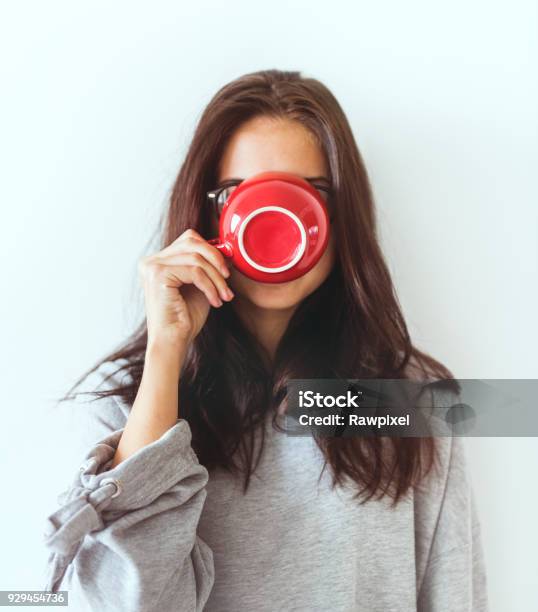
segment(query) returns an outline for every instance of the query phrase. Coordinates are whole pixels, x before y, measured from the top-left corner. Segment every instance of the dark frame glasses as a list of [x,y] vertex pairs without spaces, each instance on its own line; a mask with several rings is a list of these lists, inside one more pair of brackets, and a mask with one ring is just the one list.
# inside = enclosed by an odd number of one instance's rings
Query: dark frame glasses
[[[223,198],[225,190],[235,187],[243,182],[242,180],[231,180],[225,182],[217,188],[209,191],[206,194],[206,200],[208,205],[212,207],[217,219],[219,218],[223,207],[227,200],[230,194],[228,194]],[[333,218],[333,212],[330,205],[331,196],[333,195],[333,191],[331,187],[317,183],[308,181],[320,194],[327,206],[330,220]]]

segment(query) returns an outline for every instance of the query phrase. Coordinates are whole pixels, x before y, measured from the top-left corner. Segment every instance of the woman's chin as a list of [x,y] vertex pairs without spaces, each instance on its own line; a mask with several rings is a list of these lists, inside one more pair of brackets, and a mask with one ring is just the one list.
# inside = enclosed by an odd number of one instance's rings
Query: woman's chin
[[240,299],[244,299],[257,308],[275,310],[287,310],[296,308],[302,301],[322,284],[329,274],[334,264],[334,251],[331,239],[328,247],[319,262],[305,274],[294,280],[282,283],[263,283],[252,280],[235,268],[231,269],[230,285],[233,291]]
[[306,296],[305,291],[304,282],[300,279],[283,283],[262,283],[249,279],[237,271],[231,283],[238,298],[246,300],[255,306],[262,309],[281,310],[285,310],[296,307]]

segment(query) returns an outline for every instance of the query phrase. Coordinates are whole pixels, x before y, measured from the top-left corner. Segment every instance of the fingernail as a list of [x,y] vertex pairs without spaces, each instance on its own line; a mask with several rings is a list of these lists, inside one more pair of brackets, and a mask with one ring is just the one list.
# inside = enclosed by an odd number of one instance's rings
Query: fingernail
[[223,266],[221,268],[221,273],[222,273],[224,277],[228,278],[230,276],[230,272],[227,267]]
[[231,299],[234,297],[234,293],[232,292],[230,288],[227,288],[226,293],[230,300]]

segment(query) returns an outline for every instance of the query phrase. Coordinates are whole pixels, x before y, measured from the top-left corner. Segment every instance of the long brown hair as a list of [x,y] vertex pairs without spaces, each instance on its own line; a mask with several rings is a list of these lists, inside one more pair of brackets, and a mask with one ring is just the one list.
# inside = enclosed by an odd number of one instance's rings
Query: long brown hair
[[[266,70],[244,75],[222,87],[205,107],[174,185],[163,224],[162,249],[191,227],[209,239],[209,211],[205,204],[205,193],[216,186],[218,161],[230,136],[243,122],[258,115],[298,121],[315,135],[327,158],[333,186],[336,215],[332,226],[337,254],[335,264],[327,280],[298,306],[280,343],[271,371],[261,356],[256,340],[243,326],[230,303],[211,310],[205,325],[191,346],[179,380],[180,414],[191,425],[193,450],[208,469],[218,466],[243,475],[245,491],[263,450],[264,436],[255,435],[269,410],[276,413],[290,378],[393,378],[426,377],[453,379],[451,372],[433,358],[413,347],[378,240],[374,202],[368,175],[345,114],[332,93],[321,82],[295,71]],[[436,446],[434,438],[358,437],[317,438],[317,443],[331,469],[334,485],[355,484],[361,501],[388,495],[395,505],[435,464]],[[72,389],[105,361],[125,360],[120,369],[129,374],[118,388],[94,392],[97,397],[116,395],[133,404],[143,372],[147,332],[145,320],[126,342],[78,380]]]

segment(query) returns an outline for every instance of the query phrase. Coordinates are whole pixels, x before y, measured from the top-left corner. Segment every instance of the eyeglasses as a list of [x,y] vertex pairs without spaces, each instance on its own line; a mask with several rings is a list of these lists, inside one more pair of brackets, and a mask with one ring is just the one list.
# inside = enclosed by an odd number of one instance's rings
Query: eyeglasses
[[[206,195],[208,205],[212,207],[217,219],[220,218],[223,208],[228,199],[238,185],[244,181],[234,179],[234,180],[227,181],[217,188],[213,190],[208,191]],[[332,221],[333,216],[332,203],[332,199],[333,189],[325,185],[317,184],[311,182],[312,186],[316,189],[327,206],[329,217]]]

